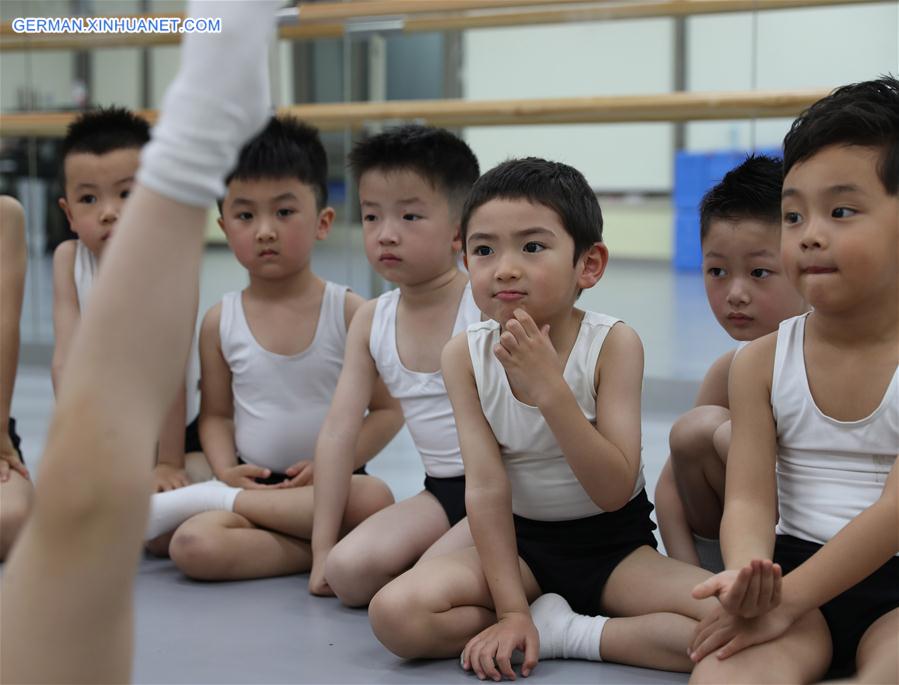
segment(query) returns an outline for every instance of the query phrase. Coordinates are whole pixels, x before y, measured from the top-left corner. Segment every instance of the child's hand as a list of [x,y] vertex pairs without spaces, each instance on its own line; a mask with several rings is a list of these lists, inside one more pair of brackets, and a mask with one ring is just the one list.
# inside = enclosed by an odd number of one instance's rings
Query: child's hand
[[269,485],[257,483],[255,478],[267,478],[272,474],[269,469],[249,464],[239,464],[224,471],[220,480],[233,487],[245,489],[272,489],[280,487],[280,484]]
[[541,407],[544,400],[541,395],[552,389],[552,384],[546,381],[553,379],[562,380],[563,369],[557,353],[549,337],[549,324],[539,329],[529,314],[522,309],[515,309],[512,319],[505,323],[505,329],[500,336],[499,343],[494,349],[494,354],[504,367],[513,389],[520,398]]
[[511,657],[513,650],[518,649],[524,653],[524,661],[521,667],[521,675],[526,678],[538,663],[539,645],[539,635],[530,615],[525,613],[512,613],[505,616],[497,623],[487,628],[470,640],[463,650],[461,660],[463,670],[473,670],[480,680],[488,678],[498,682],[504,677],[514,681],[516,676],[511,664]]
[[688,654],[693,662],[697,663],[716,650],[717,659],[725,659],[750,646],[771,641],[782,635],[795,621],[797,617],[789,612],[786,607],[780,606],[756,618],[747,619],[727,612],[724,607],[717,607],[698,624]]
[[314,559],[310,574],[308,586],[310,594],[318,596],[334,596],[335,594],[326,581],[324,573],[326,559],[326,555],[319,553]]
[[710,578],[695,587],[692,594],[698,600],[716,595],[725,611],[744,618],[752,618],[766,613],[780,604],[782,588],[782,573],[780,565],[767,560],[753,560],[750,564],[738,571],[725,571]]
[[314,460],[300,460],[288,468],[284,473],[291,477],[280,484],[280,488],[290,488],[299,487],[311,484],[313,480],[313,476]]
[[0,438],[0,482],[8,482],[11,470],[17,472],[26,479],[30,481],[30,475],[14,446],[8,433],[4,432]]
[[154,492],[163,492],[177,489],[189,485],[190,483],[185,470],[165,463],[159,463],[154,468]]

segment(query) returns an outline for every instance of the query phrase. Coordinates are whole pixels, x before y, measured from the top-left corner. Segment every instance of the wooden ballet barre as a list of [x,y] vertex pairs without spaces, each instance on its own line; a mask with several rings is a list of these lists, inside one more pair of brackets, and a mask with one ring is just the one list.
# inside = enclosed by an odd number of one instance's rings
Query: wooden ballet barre
[[[802,91],[733,92],[680,92],[638,96],[614,96],[490,101],[430,100],[295,105],[281,108],[279,112],[290,113],[325,131],[363,128],[371,123],[412,121],[453,128],[510,125],[663,122],[793,117],[829,92],[817,89]],[[0,134],[4,137],[61,137],[77,112],[4,114],[0,119]],[[154,110],[140,112],[152,122],[157,118]]]
[[[634,0],[611,2],[575,0],[576,5],[565,1],[563,9],[533,10],[519,12],[501,11],[404,17],[400,14],[391,24],[391,30],[402,33],[434,32],[595,21],[605,21],[775,10],[860,4],[880,4],[886,0]],[[9,21],[0,26],[0,51],[15,50],[81,50],[95,48],[130,47],[148,47],[177,44],[180,40],[179,34],[130,34],[36,35],[14,34]],[[366,26],[364,16],[344,21],[305,20],[295,23],[289,19],[282,22],[279,28],[279,38],[287,40],[308,40],[341,37],[363,31],[379,31],[376,21]],[[299,11],[301,17],[312,8],[321,8],[323,4],[306,6]],[[335,3],[345,8],[367,3]],[[517,0],[517,4],[527,3],[531,0]],[[380,0],[378,5],[385,5],[389,0]],[[491,5],[502,0],[487,0]],[[401,0],[390,0],[395,4]],[[162,15],[141,15],[147,17]]]

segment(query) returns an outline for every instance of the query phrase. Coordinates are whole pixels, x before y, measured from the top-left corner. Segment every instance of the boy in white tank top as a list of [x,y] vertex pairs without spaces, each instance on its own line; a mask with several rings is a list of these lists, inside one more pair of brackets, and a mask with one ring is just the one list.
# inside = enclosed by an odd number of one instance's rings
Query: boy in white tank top
[[[421,558],[471,543],[464,511],[464,474],[453,415],[440,370],[440,350],[450,337],[480,318],[464,273],[458,268],[459,220],[462,205],[479,172],[476,158],[464,142],[445,130],[419,126],[401,126],[360,142],[350,154],[350,165],[358,182],[366,256],[377,273],[399,287],[364,305],[350,327],[344,368],[316,450],[315,462],[317,485],[310,592],[323,595],[334,594],[347,606],[365,606],[382,586],[415,564]],[[377,513],[338,543],[341,517],[345,515],[351,464],[347,453],[360,431],[360,400],[375,383],[383,382],[402,404],[405,420],[427,472],[424,491]]]
[[[51,374],[54,390],[57,394],[71,342],[84,312],[100,261],[133,185],[141,149],[151,136],[147,120],[124,108],[110,107],[85,112],[72,122],[62,143],[62,160],[64,196],[58,201],[77,239],[63,242],[55,250],[53,264],[53,300],[54,346]],[[154,470],[155,491],[164,491],[182,487],[194,480],[206,480],[210,474],[199,445],[195,415],[188,418],[188,393],[195,397],[197,389],[186,382],[171,408],[159,437],[157,461]]]
[[753,342],[735,360],[730,378],[733,429],[721,539],[727,570],[696,589],[694,596],[717,596],[722,604],[702,625],[692,645],[697,682],[761,681],[805,682],[859,671],[861,679],[895,683],[899,677],[896,649],[899,638],[899,474],[895,465],[899,442],[899,106],[899,79],[887,77],[843,87],[816,103],[795,121],[784,142],[782,255],[787,274],[812,308],[809,314],[784,321],[777,332]]
[[670,432],[670,456],[662,471],[655,492],[655,504],[660,533],[668,556],[717,572],[723,570],[718,537],[724,497],[724,479],[730,432],[727,375],[736,352],[751,340],[775,331],[779,323],[806,310],[804,301],[786,277],[780,257],[780,200],[782,181],[782,160],[763,156],[751,156],[732,170],[704,196],[700,205],[700,232],[705,289],[711,310],[722,327],[740,346],[717,359],[704,377],[693,409],[678,418]]
[[462,666],[482,678],[516,677],[511,665],[513,649],[524,653],[521,675],[528,676],[540,658],[601,659],[670,670],[690,670],[686,649],[695,624],[714,604],[689,598],[689,589],[708,572],[658,554],[642,477],[640,411],[643,364],[642,345],[634,330],[610,316],[581,311],[573,306],[581,290],[593,286],[602,276],[609,254],[602,240],[602,215],[595,195],[580,172],[563,164],[532,158],[506,162],[480,177],[463,211],[462,232],[475,301],[488,320],[449,341],[443,352],[443,369],[457,422],[466,474],[466,502],[475,546],[424,561],[386,587],[372,601],[369,612],[375,634],[393,653],[409,658],[462,657]]
[[[206,580],[237,580],[307,572],[311,565],[314,446],[337,383],[344,353],[347,325],[364,301],[345,287],[321,280],[311,269],[313,245],[328,235],[335,213],[327,203],[327,158],[317,130],[291,117],[275,118],[241,150],[236,168],[229,175],[219,223],[237,260],[248,270],[249,284],[243,291],[229,293],[206,313],[201,329],[202,395],[200,434],[217,482],[153,496],[148,536],[177,527],[169,548],[171,558],[188,577]],[[364,464],[382,449],[401,427],[402,419],[397,403],[377,384],[362,399],[359,418],[365,428],[347,453],[359,475],[352,479],[349,505],[341,527],[344,532],[394,500],[384,482],[364,474]]]
[[40,468],[39,489],[32,515],[3,570],[0,666],[4,682],[67,683],[73,682],[122,683],[131,681],[134,626],[134,585],[152,480],[150,469],[158,436],[173,397],[182,383],[193,331],[207,211],[223,191],[222,177],[234,163],[240,144],[263,126],[269,113],[267,57],[279,2],[267,0],[252,3],[188,2],[186,16],[221,18],[220,33],[184,33],[181,45],[181,65],[175,81],[169,88],[150,144],[144,149],[134,191],[121,216],[121,231],[108,250],[90,305],[72,342],[65,380],[61,385]]

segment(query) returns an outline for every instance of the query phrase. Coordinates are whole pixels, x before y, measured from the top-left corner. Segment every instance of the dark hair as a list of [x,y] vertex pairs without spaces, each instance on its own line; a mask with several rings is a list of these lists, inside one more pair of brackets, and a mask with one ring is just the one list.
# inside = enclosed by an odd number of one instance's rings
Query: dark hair
[[731,221],[743,219],[753,219],[776,224],[779,231],[780,226],[783,167],[782,160],[763,155],[750,155],[738,166],[729,171],[720,182],[710,189],[703,197],[700,203],[700,240],[705,241],[712,221],[721,219]]
[[899,79],[886,75],[878,79],[840,87],[805,110],[794,122],[784,140],[784,174],[788,173],[793,166],[810,158],[826,147],[833,145],[854,145],[880,149],[880,157],[877,169],[878,176],[888,195],[896,195],[899,190]]
[[[265,128],[245,144],[241,150],[235,167],[226,178],[226,186],[233,180],[251,181],[269,179],[296,179],[311,187],[315,195],[318,209],[326,207],[328,199],[328,171],[327,156],[317,129],[290,115],[271,117]],[[219,200],[219,211],[222,204]]]
[[118,150],[142,148],[150,139],[150,127],[148,121],[126,108],[112,106],[93,109],[81,114],[71,122],[62,141],[60,157],[61,162],[60,176],[65,187],[65,160],[71,153],[85,153],[101,155]]
[[408,170],[419,174],[446,197],[453,216],[459,216],[466,198],[480,172],[477,159],[467,144],[457,136],[444,129],[418,125],[404,125],[387,130],[355,144],[349,155],[348,164],[357,182],[365,172],[377,169],[384,172]]
[[583,175],[576,169],[565,164],[532,157],[509,160],[500,164],[484,174],[475,184],[463,209],[461,225],[461,233],[464,245],[467,236],[469,220],[476,209],[494,199],[522,199],[549,207],[558,215],[565,229],[574,240],[574,262],[595,243],[602,241],[603,219],[601,209],[595,194]]

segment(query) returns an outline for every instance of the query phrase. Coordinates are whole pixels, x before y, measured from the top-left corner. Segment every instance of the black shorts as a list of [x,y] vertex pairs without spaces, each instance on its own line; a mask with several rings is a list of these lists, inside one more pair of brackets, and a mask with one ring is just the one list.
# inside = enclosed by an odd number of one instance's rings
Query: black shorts
[[656,527],[650,517],[653,507],[643,490],[621,509],[580,519],[557,521],[537,521],[514,515],[514,520],[519,556],[525,561],[535,577],[542,593],[557,593],[565,598],[575,612],[588,615],[601,615],[601,597],[607,580],[618,565],[635,550],[643,546],[658,547],[653,531]]
[[[830,631],[834,654],[826,678],[847,677],[856,671],[855,661],[857,648],[864,633],[878,618],[899,607],[899,558],[893,557],[871,575],[825,604],[820,608]],[[822,545],[786,535],[777,535],[773,561],[780,564],[785,575],[794,570],[819,550]]]
[[[258,484],[267,485],[271,485],[278,484],[290,478],[286,473],[271,471],[270,475],[267,477],[254,479]],[[364,464],[363,466],[353,472],[353,475],[368,475]],[[242,465],[247,463],[238,456],[238,463]]]
[[20,458],[24,462],[24,458],[21,451],[21,439],[16,430],[16,422],[14,418],[10,417],[8,423],[8,434],[14,447]]
[[199,417],[196,417],[191,423],[186,426],[185,433],[184,453],[188,454],[192,452],[202,452],[202,447],[200,441],[199,433],[198,429]]
[[425,476],[424,488],[436,498],[444,511],[451,527],[466,517],[465,498],[465,475],[453,477],[440,478]]

